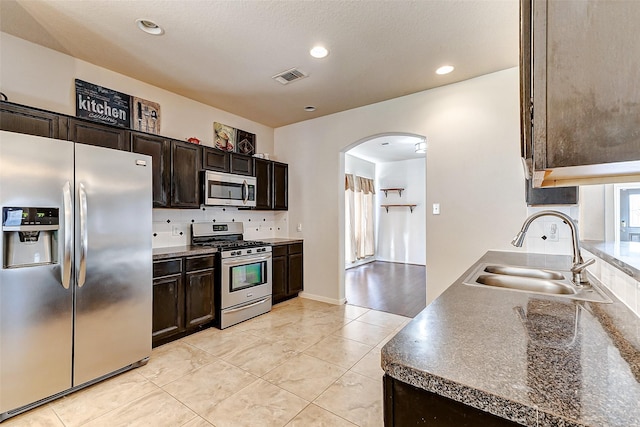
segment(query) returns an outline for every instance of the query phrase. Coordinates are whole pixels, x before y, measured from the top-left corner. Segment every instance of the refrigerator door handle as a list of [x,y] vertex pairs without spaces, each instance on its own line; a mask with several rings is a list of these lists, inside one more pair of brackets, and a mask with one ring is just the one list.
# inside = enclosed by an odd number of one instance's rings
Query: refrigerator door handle
[[84,285],[86,277],[86,261],[88,245],[87,228],[87,198],[84,184],[80,183],[78,188],[80,221],[80,258],[78,276],[78,286],[81,287]]
[[71,186],[68,180],[63,187],[64,232],[62,268],[61,266],[61,281],[62,285],[65,289],[69,289],[71,274],[71,256],[73,231],[72,226],[72,215],[73,215],[71,199]]

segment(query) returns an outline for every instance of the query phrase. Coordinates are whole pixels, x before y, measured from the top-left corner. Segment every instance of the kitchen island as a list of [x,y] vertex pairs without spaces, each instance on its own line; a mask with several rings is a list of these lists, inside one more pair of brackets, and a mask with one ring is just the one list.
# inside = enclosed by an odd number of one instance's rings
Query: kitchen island
[[[487,253],[459,279],[382,348],[382,366],[385,372],[385,426],[409,423],[427,425],[487,425],[566,426],[640,426],[640,319],[610,293],[602,289],[614,303],[592,303],[536,294],[466,285],[462,282],[481,262],[566,270],[571,266],[571,258],[567,256],[492,251]],[[473,420],[480,416],[481,423]]]

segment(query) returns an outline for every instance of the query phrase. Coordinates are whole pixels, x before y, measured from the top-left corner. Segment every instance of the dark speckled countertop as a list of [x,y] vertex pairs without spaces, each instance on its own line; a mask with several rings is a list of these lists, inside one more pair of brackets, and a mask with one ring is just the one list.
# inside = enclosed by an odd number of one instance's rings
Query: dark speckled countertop
[[[194,256],[212,254],[217,252],[218,249],[204,246],[198,246],[187,245],[183,246],[178,246],[153,248],[153,261],[171,258],[186,256]],[[303,239],[281,238],[271,238],[267,239],[261,239],[259,240],[274,246],[294,243],[303,242]]]
[[479,264],[485,262],[566,270],[570,265],[570,256],[491,251],[487,253],[459,279],[382,348],[382,367],[391,377],[527,426],[640,426],[640,319],[608,292],[613,304],[581,302],[527,293],[465,285],[461,281]]

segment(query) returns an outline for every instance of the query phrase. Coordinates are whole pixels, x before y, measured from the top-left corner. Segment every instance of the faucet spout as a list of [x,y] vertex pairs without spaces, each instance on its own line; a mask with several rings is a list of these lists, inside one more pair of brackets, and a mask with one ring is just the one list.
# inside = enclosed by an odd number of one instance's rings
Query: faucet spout
[[583,261],[580,251],[579,234],[577,226],[571,217],[559,211],[546,210],[530,215],[524,222],[521,230],[514,238],[511,243],[517,247],[521,247],[529,227],[534,220],[543,216],[553,216],[561,219],[570,227],[572,238],[572,252],[573,257],[571,270],[573,274],[573,283],[578,286],[588,283],[585,267],[592,264],[594,260]]

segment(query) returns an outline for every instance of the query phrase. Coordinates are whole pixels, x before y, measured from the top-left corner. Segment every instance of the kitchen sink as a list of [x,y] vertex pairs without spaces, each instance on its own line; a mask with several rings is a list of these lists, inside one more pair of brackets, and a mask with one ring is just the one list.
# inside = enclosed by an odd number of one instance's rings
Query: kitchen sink
[[590,284],[578,287],[571,282],[572,275],[571,271],[565,271],[506,265],[487,264],[480,264],[463,282],[465,285],[504,290],[525,292],[586,301],[605,303],[612,302],[594,282],[596,281],[593,277]]

